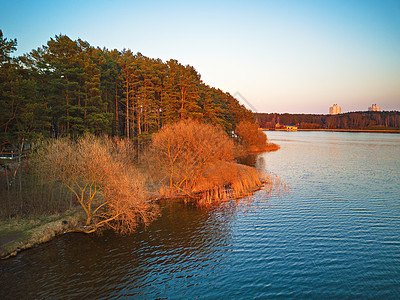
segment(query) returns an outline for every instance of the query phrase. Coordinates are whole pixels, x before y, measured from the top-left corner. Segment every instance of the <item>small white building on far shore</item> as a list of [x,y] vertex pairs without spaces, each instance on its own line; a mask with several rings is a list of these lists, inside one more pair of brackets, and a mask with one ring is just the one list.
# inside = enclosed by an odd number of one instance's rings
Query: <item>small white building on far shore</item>
[[336,104],[333,105],[333,106],[329,108],[329,114],[334,115],[341,114],[341,107]]
[[380,112],[381,111],[380,107],[375,104],[372,104],[372,106],[368,108],[368,111]]

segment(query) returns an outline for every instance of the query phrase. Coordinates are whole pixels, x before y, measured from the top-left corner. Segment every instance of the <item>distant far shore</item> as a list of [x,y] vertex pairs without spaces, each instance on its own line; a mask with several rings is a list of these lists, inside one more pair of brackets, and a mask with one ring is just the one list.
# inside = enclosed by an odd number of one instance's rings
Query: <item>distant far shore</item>
[[[400,130],[394,130],[384,129],[380,130],[364,129],[302,129],[298,128],[297,131],[323,131],[342,132],[363,132],[382,133],[395,133],[399,134],[400,132]],[[276,129],[260,128],[264,131],[288,131],[285,129]]]

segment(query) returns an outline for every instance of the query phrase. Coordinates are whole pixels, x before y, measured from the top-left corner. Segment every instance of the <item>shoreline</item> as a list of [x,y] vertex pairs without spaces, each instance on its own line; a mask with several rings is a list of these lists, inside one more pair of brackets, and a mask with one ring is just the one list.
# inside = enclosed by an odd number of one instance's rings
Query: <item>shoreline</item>
[[69,210],[62,214],[49,216],[42,218],[27,218],[15,219],[8,221],[1,221],[0,240],[0,260],[5,260],[15,256],[20,252],[24,250],[29,249],[52,240],[56,237],[68,232],[73,228],[77,226],[79,216],[79,212],[76,210]]
[[[395,133],[400,134],[400,130],[390,129],[375,130],[371,129],[297,129],[297,131],[319,131],[338,132],[361,132],[380,133]],[[294,131],[289,131],[285,129],[273,129],[273,130],[265,128],[259,128],[263,131],[285,131],[292,132]]]
[[[69,232],[75,232],[79,225],[82,213],[78,206],[59,214],[37,217],[19,218],[8,220],[0,220],[0,260],[8,259],[15,256],[20,252],[50,241],[59,236]],[[252,194],[267,184],[268,180],[257,175],[259,182],[256,186],[252,185],[247,187],[243,182],[239,185],[243,188],[233,198],[239,199]],[[258,154],[264,152],[270,152],[278,150],[280,146],[273,143],[268,143],[264,149],[253,149],[254,151],[248,151],[248,154]],[[252,169],[255,168],[248,165],[235,162],[231,163],[242,166],[241,170],[248,168]],[[215,187],[209,188],[205,188],[209,192],[215,192]],[[169,199],[163,195],[161,198],[156,198],[151,200]],[[209,200],[209,196],[207,199],[200,199],[200,201]],[[221,199],[216,201],[225,201],[227,199]],[[235,184],[233,181],[229,184]]]
[[[40,218],[27,218],[15,219],[8,221],[0,221],[2,227],[0,230],[0,261],[9,259],[15,257],[21,252],[51,241],[57,237],[67,233],[77,232],[78,225],[81,212],[77,208],[72,211],[68,211],[62,214],[45,217],[44,219]],[[266,179],[261,179],[261,186],[253,187],[236,198],[239,199],[251,195],[257,191],[262,189],[268,182]],[[164,197],[152,199],[154,201],[177,199],[184,199],[185,195],[180,195],[172,198]],[[223,202],[228,201],[225,199],[217,200]]]
[[[82,213],[77,206],[73,209],[60,214],[59,214],[35,218],[23,218],[7,220],[0,220],[0,260],[6,260],[15,256],[22,251],[32,248],[50,241],[57,237],[70,232],[77,232],[76,228],[79,228]],[[243,194],[236,195],[238,199],[252,194],[267,184],[267,180],[260,177],[261,185],[249,187]],[[156,201],[166,199],[171,200],[164,196],[163,197],[151,199],[152,201]],[[174,199],[183,199],[185,195],[179,195]],[[216,200],[223,202],[227,199]],[[205,199],[199,199],[200,202]],[[213,191],[211,188],[209,191]]]

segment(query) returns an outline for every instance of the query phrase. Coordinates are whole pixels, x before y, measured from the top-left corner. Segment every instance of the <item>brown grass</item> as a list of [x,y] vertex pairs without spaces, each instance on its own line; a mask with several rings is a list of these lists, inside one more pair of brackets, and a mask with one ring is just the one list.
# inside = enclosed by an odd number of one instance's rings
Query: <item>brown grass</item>
[[280,146],[274,143],[268,142],[264,145],[260,145],[256,146],[257,145],[252,145],[248,147],[248,153],[255,154],[257,153],[268,152],[276,151],[280,149]]
[[[2,221],[0,233],[2,239],[0,239],[0,258],[5,259],[16,255],[18,252],[49,241],[58,235],[65,233],[78,226],[79,223],[82,216],[75,210],[71,210],[62,214],[58,214],[40,218],[28,219],[14,219],[6,222]],[[1,240],[7,239],[6,244]]]

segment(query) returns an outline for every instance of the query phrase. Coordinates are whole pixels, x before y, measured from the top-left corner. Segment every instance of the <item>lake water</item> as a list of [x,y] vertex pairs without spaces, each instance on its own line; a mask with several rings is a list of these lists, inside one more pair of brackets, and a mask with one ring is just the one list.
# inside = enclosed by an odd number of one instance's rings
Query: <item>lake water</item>
[[268,170],[285,181],[290,191],[267,197],[265,191],[257,192],[251,202],[239,205],[231,202],[209,209],[189,207],[181,203],[163,204],[163,216],[146,229],[126,237],[108,233],[99,237],[76,234],[67,234],[39,247],[22,252],[15,258],[0,262],[0,298],[139,298],[208,298],[212,299],[263,298],[400,298],[400,135],[390,134],[318,132],[267,132],[269,139],[281,145],[280,151],[260,155],[256,162],[257,166]]

